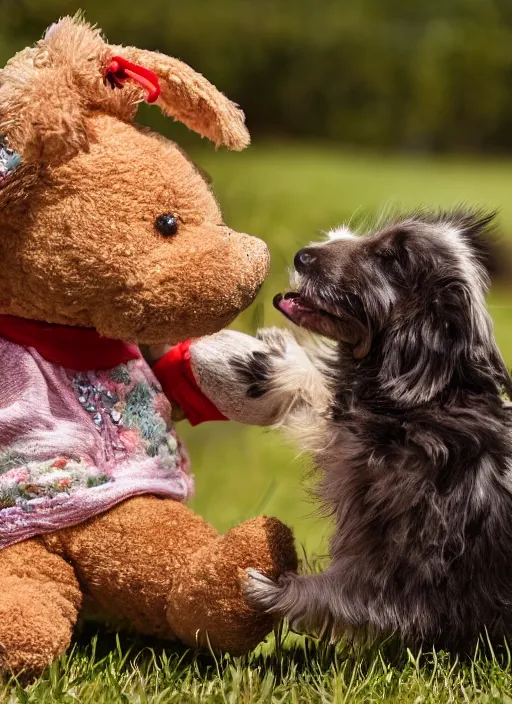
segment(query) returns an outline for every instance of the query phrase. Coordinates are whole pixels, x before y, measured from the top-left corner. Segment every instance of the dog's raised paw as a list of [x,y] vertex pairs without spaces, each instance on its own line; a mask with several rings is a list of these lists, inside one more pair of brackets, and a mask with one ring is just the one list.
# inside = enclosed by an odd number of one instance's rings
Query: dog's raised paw
[[288,368],[290,361],[296,367],[297,358],[304,354],[294,337],[288,331],[275,328],[266,328],[258,331],[257,340],[264,344],[263,349],[254,349],[244,356],[235,356],[230,363],[238,378],[246,387],[246,395],[250,398],[257,399],[276,388],[276,377],[281,376]]
[[238,377],[247,387],[246,393],[249,398],[257,399],[261,397],[272,388],[272,380],[274,369],[272,354],[257,350],[248,356],[235,358],[231,361],[231,365]]

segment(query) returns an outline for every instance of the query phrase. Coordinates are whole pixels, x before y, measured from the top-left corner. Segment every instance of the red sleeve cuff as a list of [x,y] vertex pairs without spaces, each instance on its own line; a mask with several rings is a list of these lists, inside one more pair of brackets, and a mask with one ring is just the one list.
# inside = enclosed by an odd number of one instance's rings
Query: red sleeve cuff
[[188,340],[173,347],[153,366],[153,372],[161,385],[170,402],[178,405],[184,413],[189,422],[194,426],[206,421],[221,420],[227,420],[210,400],[203,394],[196,381],[192,370],[190,354],[190,346],[193,340]]

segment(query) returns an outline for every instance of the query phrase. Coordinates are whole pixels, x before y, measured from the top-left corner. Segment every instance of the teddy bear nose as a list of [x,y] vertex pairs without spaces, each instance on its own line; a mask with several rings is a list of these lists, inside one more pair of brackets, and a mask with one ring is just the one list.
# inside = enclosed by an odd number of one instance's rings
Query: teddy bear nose
[[316,262],[317,256],[308,248],[303,248],[296,253],[294,260],[294,266],[296,270],[300,273],[305,273],[308,269],[312,265]]
[[157,231],[161,234],[166,237],[171,236],[177,233],[178,229],[178,221],[175,215],[171,213],[167,213],[158,216],[155,221],[155,227]]

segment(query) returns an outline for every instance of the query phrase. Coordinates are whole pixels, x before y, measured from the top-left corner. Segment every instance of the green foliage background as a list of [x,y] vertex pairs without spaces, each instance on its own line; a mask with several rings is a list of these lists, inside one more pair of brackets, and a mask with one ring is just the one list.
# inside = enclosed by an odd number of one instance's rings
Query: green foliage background
[[245,108],[252,132],[328,138],[350,144],[414,150],[472,151],[509,150],[512,146],[512,2],[506,0],[80,0],[0,0],[0,64],[21,46],[33,42],[50,22],[83,7],[90,21],[100,24],[112,42],[133,44],[169,53],[191,63]]

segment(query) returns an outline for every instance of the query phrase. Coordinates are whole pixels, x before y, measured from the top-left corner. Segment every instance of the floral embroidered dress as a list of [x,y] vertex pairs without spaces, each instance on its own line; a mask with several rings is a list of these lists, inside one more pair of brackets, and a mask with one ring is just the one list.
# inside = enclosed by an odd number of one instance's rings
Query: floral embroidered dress
[[171,406],[158,381],[135,347],[99,337],[93,330],[78,330],[46,325],[0,315],[0,549],[38,534],[51,532],[95,516],[130,496],[150,493],[183,501],[191,494],[193,487],[188,458],[171,424]]

